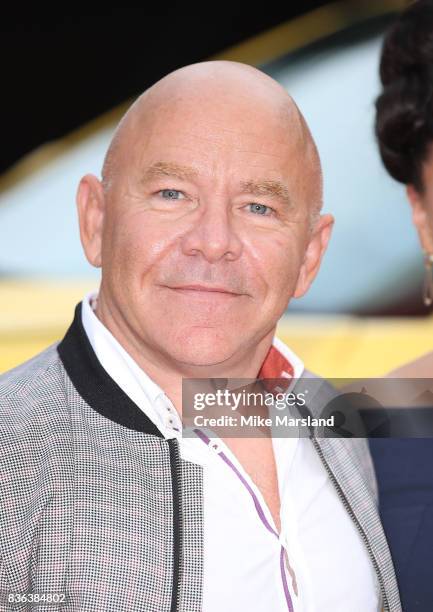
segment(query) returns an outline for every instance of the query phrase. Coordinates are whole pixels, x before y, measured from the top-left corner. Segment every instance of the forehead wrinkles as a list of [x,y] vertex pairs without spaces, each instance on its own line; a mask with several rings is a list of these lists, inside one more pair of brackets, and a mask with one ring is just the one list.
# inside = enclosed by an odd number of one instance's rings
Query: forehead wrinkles
[[[241,184],[244,190],[254,190],[257,195],[275,195],[281,198],[288,199],[287,189],[279,188],[277,182],[283,182],[290,187],[298,170],[297,156],[289,149],[287,142],[277,142],[270,140],[265,146],[257,142],[256,134],[246,135],[246,140],[238,142],[236,130],[228,130],[229,134],[235,134],[235,142],[214,140],[206,135],[195,135],[191,143],[191,133],[181,131],[174,134],[154,130],[148,151],[144,154],[140,164],[140,173],[144,180],[164,176],[175,176],[181,179],[211,180],[215,188],[222,189],[229,183]],[[156,144],[154,149],[152,143]]]
[[136,152],[141,158],[162,159],[170,157],[174,162],[179,155],[178,163],[183,163],[181,157],[189,160],[195,159],[200,166],[204,165],[221,166],[232,163],[244,163],[250,166],[267,166],[278,167],[294,160],[301,151],[289,138],[282,138],[280,134],[274,139],[271,134],[264,138],[259,134],[252,132],[242,132],[238,130],[226,130],[223,135],[220,128],[214,131],[207,129],[198,130],[197,127],[188,128],[182,125],[178,130],[174,129],[153,129],[146,140],[142,142],[141,151]]

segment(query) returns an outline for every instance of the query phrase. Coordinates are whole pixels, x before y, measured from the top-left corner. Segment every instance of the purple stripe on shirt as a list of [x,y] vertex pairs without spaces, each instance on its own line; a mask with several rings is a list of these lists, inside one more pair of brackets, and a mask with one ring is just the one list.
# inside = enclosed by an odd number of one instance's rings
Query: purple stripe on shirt
[[291,598],[287,581],[287,577],[285,568],[284,555],[284,549],[281,545],[280,558],[280,566],[281,574],[286,601],[288,606],[289,612],[293,612],[293,606]]
[[[258,498],[250,485],[229,458],[221,451],[219,455],[223,460],[235,473],[247,489],[251,496],[260,519],[268,531],[269,531],[278,538],[278,534],[269,523],[265,515],[262,507]],[[284,549],[282,545],[280,556],[280,566],[284,592],[289,612],[293,612],[293,606],[288,586],[284,563]],[[199,429],[194,429],[194,431],[199,438],[204,442],[209,445],[211,439]]]

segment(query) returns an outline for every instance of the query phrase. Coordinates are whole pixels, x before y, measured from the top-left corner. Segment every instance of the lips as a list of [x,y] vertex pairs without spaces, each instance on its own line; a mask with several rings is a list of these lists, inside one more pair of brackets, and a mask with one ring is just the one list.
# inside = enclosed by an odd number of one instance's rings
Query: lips
[[175,290],[186,291],[204,292],[208,293],[211,292],[222,293],[230,295],[240,295],[223,287],[215,286],[210,286],[194,284],[190,285],[186,285],[174,287],[170,287]]

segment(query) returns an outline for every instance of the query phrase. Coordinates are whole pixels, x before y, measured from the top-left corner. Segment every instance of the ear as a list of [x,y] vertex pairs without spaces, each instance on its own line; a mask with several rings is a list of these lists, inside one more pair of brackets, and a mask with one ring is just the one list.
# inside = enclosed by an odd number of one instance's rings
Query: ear
[[301,297],[307,292],[317,273],[320,267],[321,261],[328,245],[334,223],[333,215],[327,214],[320,216],[315,225],[309,239],[303,263],[301,267],[293,297],[297,298]]
[[90,264],[96,267],[101,267],[102,234],[106,203],[104,191],[101,182],[93,174],[86,174],[80,181],[77,192],[76,199],[79,220],[80,234],[81,241],[86,257]]
[[406,190],[407,196],[411,205],[412,211],[412,219],[417,231],[423,250],[429,253],[433,253],[433,239],[428,216],[428,208],[422,196],[413,185],[407,185]]

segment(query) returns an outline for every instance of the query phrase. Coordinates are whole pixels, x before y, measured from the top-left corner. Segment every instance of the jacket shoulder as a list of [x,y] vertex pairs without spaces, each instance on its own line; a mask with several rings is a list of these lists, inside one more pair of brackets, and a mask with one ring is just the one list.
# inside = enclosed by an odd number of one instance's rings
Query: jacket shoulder
[[35,356],[10,370],[0,375],[0,399],[4,399],[11,395],[23,393],[28,388],[36,388],[45,382],[43,379],[49,374],[49,370],[59,364],[60,359],[57,350],[58,341]]
[[10,449],[15,445],[24,445],[28,452],[34,451],[44,443],[49,437],[57,434],[67,421],[68,407],[65,384],[65,372],[57,350],[58,343],[54,343],[36,356],[5,373],[0,376],[0,430],[1,456],[6,448]]

